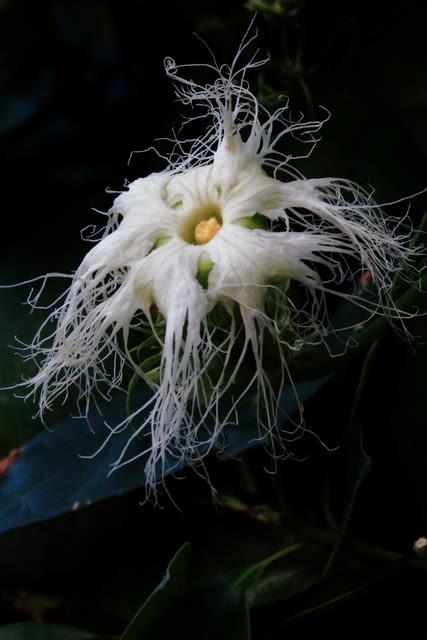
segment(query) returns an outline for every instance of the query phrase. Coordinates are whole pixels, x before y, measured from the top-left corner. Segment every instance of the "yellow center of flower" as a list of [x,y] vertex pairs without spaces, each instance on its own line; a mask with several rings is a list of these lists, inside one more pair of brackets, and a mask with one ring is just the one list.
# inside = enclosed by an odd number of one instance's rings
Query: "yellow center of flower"
[[209,242],[221,228],[222,224],[222,218],[221,211],[217,203],[206,203],[189,212],[182,220],[181,226],[179,230],[179,235],[181,239],[190,244],[197,245],[203,245]]
[[194,236],[196,243],[200,245],[205,244],[211,240],[221,228],[221,225],[217,219],[217,218],[213,216],[206,220],[201,220],[196,226],[194,230]]

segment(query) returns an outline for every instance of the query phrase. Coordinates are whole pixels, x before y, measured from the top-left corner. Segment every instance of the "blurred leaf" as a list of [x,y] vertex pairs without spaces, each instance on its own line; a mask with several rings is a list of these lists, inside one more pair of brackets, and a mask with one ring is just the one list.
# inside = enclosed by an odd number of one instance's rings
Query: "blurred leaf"
[[[0,532],[57,515],[64,512],[72,511],[112,495],[117,495],[144,484],[144,476],[142,468],[139,464],[129,465],[108,476],[109,466],[117,456],[129,436],[122,435],[110,440],[94,459],[83,458],[82,455],[90,455],[102,445],[109,433],[101,415],[95,414],[89,417],[91,431],[85,418],[68,418],[57,425],[52,431],[44,430],[20,448],[18,457],[5,476],[0,479]],[[113,423],[123,418],[124,398],[120,397],[108,404],[108,416]]]
[[352,512],[355,499],[360,486],[367,475],[371,466],[371,461],[365,452],[363,448],[361,427],[359,423],[353,423],[347,435],[343,453],[346,467],[346,472],[344,480],[345,501],[345,505],[339,526],[337,538],[329,557],[323,573],[324,578],[330,574],[333,568],[338,561],[347,537]]
[[414,338],[411,344],[390,333],[382,344],[377,364],[370,374],[370,385],[365,404],[366,421],[376,430],[377,440],[371,443],[371,449],[378,448],[378,462],[383,470],[385,477],[381,500],[384,509],[389,502],[390,514],[393,519],[389,526],[394,526],[394,518],[393,514],[398,507],[400,514],[405,513],[408,526],[413,530],[414,524],[408,521],[409,511],[411,519],[416,517],[416,526],[427,526],[427,465],[427,406],[426,399],[427,377],[427,295],[425,291],[416,297],[416,304],[419,314],[408,326]]
[[[19,287],[1,291],[0,340],[0,426],[0,458],[8,453],[8,451],[21,445],[43,428],[40,422],[33,419],[34,407],[29,403],[25,403],[22,398],[15,397],[16,392],[6,387],[20,381],[28,373],[31,366],[15,353],[16,349],[10,346],[14,341],[14,336],[19,335],[22,340],[30,339],[37,329],[37,317],[29,313],[27,308],[22,311],[22,291]],[[6,277],[6,270],[0,264],[0,286],[15,276]]]
[[257,608],[278,603],[284,603],[291,601],[297,597],[301,598],[302,594],[309,592],[320,582],[328,548],[319,544],[305,546],[291,555],[287,556],[284,561],[278,561],[265,568],[255,584],[251,585],[248,593],[251,606]]
[[239,571],[234,571],[228,574],[212,576],[211,580],[196,585],[191,581],[189,559],[189,544],[185,543],[178,551],[170,563],[164,578],[136,615],[122,636],[122,640],[162,639],[174,634],[187,640],[211,639],[250,640],[250,628],[248,590],[255,585],[267,567],[278,560],[301,549],[301,544],[291,545]]
[[[317,345],[308,349],[296,352],[291,361],[293,377],[296,382],[307,378],[318,377],[329,375],[345,368],[349,362],[369,348],[389,327],[389,321],[381,316],[371,319],[372,311],[378,305],[378,296],[376,290],[361,276],[351,293],[368,307],[366,308],[359,306],[344,298],[338,303],[331,320],[331,329],[326,337]],[[402,309],[413,300],[402,296],[402,300],[397,301],[396,306]]]
[[190,544],[186,541],[176,553],[168,565],[165,575],[160,583],[145,602],[130,623],[123,634],[120,640],[138,640],[145,637],[149,638],[153,628],[158,620],[164,615],[167,615],[167,609],[176,601],[183,597],[189,591],[189,566]]
[[92,634],[84,631],[50,623],[25,622],[23,623],[16,623],[0,627],[0,640],[95,640],[98,636]]
[[345,471],[344,483],[344,509],[338,531],[338,535],[323,573],[323,577],[327,576],[336,562],[347,534],[354,502],[359,488],[370,469],[371,461],[364,450],[363,445],[361,425],[355,419],[357,409],[366,381],[369,368],[378,343],[375,341],[364,360],[349,419],[349,423],[343,445],[343,455]]
[[283,549],[259,562],[252,565],[235,578],[226,593],[225,601],[227,605],[228,612],[224,613],[218,612],[219,623],[216,629],[217,635],[212,637],[233,638],[244,640],[250,640],[251,635],[250,630],[248,591],[251,587],[255,587],[267,567],[283,557],[294,553],[302,548],[302,544],[298,543]]
[[[129,437],[129,430],[120,431],[113,435],[98,412],[92,412],[88,418],[69,418],[59,423],[50,431],[45,430],[21,447],[17,458],[5,477],[0,479],[0,532],[74,510],[110,496],[121,494],[145,485],[144,464],[149,454],[142,455],[136,462],[122,467],[108,475],[111,465],[119,456]],[[230,459],[246,449],[258,445],[262,442],[256,421],[257,407],[247,407],[241,410],[238,428],[232,425],[224,430],[228,446],[225,450],[222,445],[219,459]],[[125,416],[125,396],[118,396],[108,403],[100,404],[101,413],[108,417],[108,424],[118,424]],[[299,385],[297,390],[303,403],[316,393],[327,380],[323,379]],[[288,387],[284,391],[281,401],[289,417],[299,409],[294,390]],[[132,453],[136,455],[149,444],[149,434],[134,440]],[[166,474],[182,469],[172,458],[164,469],[159,469],[159,480],[164,470]],[[137,397],[141,404],[148,400],[150,391],[146,390]],[[206,444],[199,447],[201,455],[206,448]],[[90,456],[98,451],[95,456],[88,459],[80,456]]]
[[[226,448],[217,455],[220,460],[225,460],[233,458],[239,454],[252,447],[259,445],[268,437],[266,433],[261,437],[257,421],[257,411],[256,407],[249,407],[239,412],[239,419],[238,428],[229,427],[225,429],[226,443]],[[316,395],[329,379],[331,375],[327,375],[317,379],[298,383],[293,390],[289,385],[284,388],[280,401],[280,407],[283,413],[287,417],[282,420],[281,429],[285,428],[288,420],[298,415],[299,409],[299,402],[303,405]]]
[[290,617],[289,621],[297,619],[305,616],[317,614],[325,609],[338,607],[350,600],[358,598],[363,593],[368,594],[373,591],[377,592],[380,587],[387,579],[396,574],[400,565],[399,563],[389,563],[389,565],[380,569],[377,567],[360,567],[351,569],[347,567],[344,573],[322,581],[317,587],[313,589],[310,597],[304,602],[303,606]]

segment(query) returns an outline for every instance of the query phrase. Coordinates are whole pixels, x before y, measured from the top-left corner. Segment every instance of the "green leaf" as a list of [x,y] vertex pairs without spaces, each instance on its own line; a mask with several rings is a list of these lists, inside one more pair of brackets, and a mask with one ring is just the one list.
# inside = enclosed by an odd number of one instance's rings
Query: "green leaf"
[[347,462],[347,467],[345,480],[345,505],[339,526],[337,538],[331,552],[324,570],[323,577],[329,575],[338,560],[347,539],[353,507],[357,493],[371,466],[371,461],[369,457],[363,449],[361,424],[354,423],[347,437],[347,441],[345,447],[347,451],[345,455]]
[[343,574],[319,583],[318,587],[314,589],[311,597],[305,601],[304,606],[289,618],[288,622],[310,615],[315,615],[327,609],[336,608],[373,590],[377,591],[387,580],[394,576],[400,567],[400,563],[396,562],[382,568],[374,567],[359,567],[351,569],[348,568]]
[[186,542],[177,552],[168,566],[165,576],[137,613],[123,634],[121,640],[163,639],[169,635],[184,637],[188,640],[198,640],[202,637],[215,639],[249,640],[250,636],[249,600],[248,593],[251,588],[255,587],[265,569],[277,560],[300,549],[302,544],[291,545],[243,569],[221,574],[216,574],[198,584],[194,584],[194,576],[191,575],[189,561],[190,544]]
[[24,623],[15,623],[0,627],[0,640],[94,640],[101,637],[81,630],[54,624],[38,622],[26,622]]
[[226,592],[226,601],[228,604],[228,614],[219,616],[219,623],[216,630],[218,638],[224,638],[228,637],[233,639],[250,640],[250,628],[249,605],[248,593],[250,589],[256,586],[267,567],[285,556],[293,553],[301,549],[303,545],[299,543],[287,547],[251,566],[245,570],[234,580],[229,588]]
[[[0,458],[7,454],[11,449],[18,448],[34,435],[44,429],[40,421],[34,419],[34,406],[29,403],[25,403],[22,398],[17,397],[19,390],[13,391],[6,388],[21,381],[23,377],[27,377],[33,373],[31,363],[23,361],[21,357],[16,354],[16,345],[15,336],[18,336],[20,340],[29,342],[37,327],[37,317],[29,313],[28,309],[21,310],[23,293],[21,288],[2,289],[0,297],[1,303],[0,326],[0,422],[1,426],[0,435]],[[0,282],[7,280],[5,269],[0,270]]]
[[345,505],[338,531],[338,535],[324,570],[323,576],[326,577],[331,571],[338,558],[347,535],[352,511],[356,495],[371,466],[371,460],[364,450],[361,424],[355,420],[356,413],[366,381],[368,371],[378,344],[376,341],[372,346],[364,360],[350,414],[349,425],[343,447],[343,453],[345,468],[345,494],[344,499]]
[[[424,292],[419,292],[414,304],[419,311],[419,316],[407,324],[414,338],[411,344],[390,333],[382,345],[377,365],[371,375],[370,393],[366,400],[365,412],[371,428],[375,430],[376,440],[371,443],[372,450],[378,450],[377,459],[387,483],[387,494],[383,499],[383,509],[389,511],[390,518],[394,518],[396,513],[400,513],[400,521],[413,529],[412,519],[416,517],[426,526],[427,522],[427,465],[426,393],[427,383],[427,329],[426,316],[427,310],[426,273],[424,277]],[[379,379],[382,384],[376,384]]]
[[144,603],[123,633],[121,640],[138,640],[147,637],[152,637],[150,634],[158,621],[172,604],[188,592],[189,586],[189,563],[190,545],[187,541],[180,548],[173,557],[168,566],[165,574],[162,580],[156,588]]

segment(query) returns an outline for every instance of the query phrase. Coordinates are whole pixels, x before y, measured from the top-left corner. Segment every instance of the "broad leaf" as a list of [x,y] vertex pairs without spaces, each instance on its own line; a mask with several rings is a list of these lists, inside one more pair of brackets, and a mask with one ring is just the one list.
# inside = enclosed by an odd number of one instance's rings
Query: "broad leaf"
[[250,640],[250,625],[248,591],[255,586],[268,566],[301,548],[301,544],[291,545],[266,558],[243,569],[226,574],[218,575],[200,584],[194,584],[191,574],[189,551],[189,544],[185,543],[177,552],[170,563],[163,579],[139,610],[122,636],[121,640],[159,640],[173,635],[184,637],[188,640],[211,639]]
[[23,623],[15,623],[0,627],[0,640],[94,640],[99,637],[88,632],[59,625],[47,623],[29,622]]
[[[145,637],[149,638],[152,631],[156,624],[164,615],[167,617],[167,611],[169,607],[185,595],[189,590],[189,565],[190,543],[184,543],[171,560],[164,576],[159,584],[142,606],[130,623],[121,637],[121,640],[138,640]],[[175,621],[171,621],[172,625]]]
[[[20,448],[19,455],[0,482],[0,532],[71,511],[111,496],[122,494],[145,484],[144,465],[148,455],[109,474],[110,467],[118,457],[129,437],[129,429],[116,434],[103,446],[110,433],[100,413],[92,413],[88,420],[81,418],[69,418],[56,425],[52,431],[43,431]],[[248,407],[241,411],[239,425],[226,428],[225,433],[229,447],[221,448],[220,459],[227,459],[262,442],[256,423],[256,407]],[[125,417],[125,405],[123,395],[100,407],[110,424],[116,424]],[[300,385],[300,397],[304,403],[327,381],[323,379]],[[294,391],[287,388],[283,394],[282,403],[291,417],[298,408]],[[167,474],[180,469],[175,460],[170,460],[164,470],[159,470],[159,480],[162,472]],[[143,448],[144,440],[136,440],[134,454]],[[149,397],[147,391],[140,396],[141,403]],[[200,454],[206,445],[200,445]],[[93,455],[97,451],[94,457],[81,457]]]

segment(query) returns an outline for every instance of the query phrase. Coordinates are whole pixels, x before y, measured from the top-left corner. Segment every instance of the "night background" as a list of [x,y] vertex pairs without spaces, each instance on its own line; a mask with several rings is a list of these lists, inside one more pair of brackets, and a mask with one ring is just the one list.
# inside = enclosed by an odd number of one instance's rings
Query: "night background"
[[[266,473],[266,452],[262,447],[249,449],[236,460],[208,462],[222,503],[213,505],[209,488],[193,473],[183,473],[167,485],[180,510],[166,498],[160,507],[142,503],[144,492],[133,476],[122,484],[93,497],[92,505],[67,506],[79,477],[72,478],[73,462],[80,450],[54,448],[15,481],[9,465],[0,463],[0,639],[155,638],[292,638],[314,631],[334,639],[402,628],[408,638],[426,638],[427,554],[413,552],[414,541],[427,535],[427,381],[426,320],[421,316],[408,325],[416,339],[410,344],[384,325],[375,343],[356,348],[318,393],[311,394],[305,413],[308,427],[321,438],[307,436],[295,445],[295,459],[280,462],[276,476]],[[196,34],[211,47],[220,63],[231,61],[256,9],[257,47],[271,59],[251,80],[254,92],[270,107],[281,93],[289,96],[292,109],[311,119],[324,118],[323,106],[331,113],[315,151],[296,166],[307,177],[337,176],[353,180],[374,193],[390,215],[409,217],[417,228],[427,208],[427,128],[427,4],[415,1],[342,3],[294,0],[271,2],[204,1],[170,2],[70,0],[45,1],[1,0],[0,5],[0,146],[3,187],[3,220],[0,285],[8,285],[50,272],[69,273],[76,269],[89,246],[81,237],[82,228],[103,223],[103,215],[126,182],[164,168],[155,153],[137,153],[180,126],[185,107],[175,101],[173,86],[164,73],[163,59],[171,55],[179,64],[209,62],[208,51]],[[44,315],[22,305],[32,289],[28,286],[0,290],[0,385],[16,383],[30,366],[13,353],[14,336],[29,341]],[[6,390],[0,391],[0,460],[46,430],[39,420],[33,420],[34,406]],[[128,623],[158,585],[177,550],[168,581],[156,592],[132,627]],[[68,480],[52,475],[49,463],[57,450],[58,462],[67,459]],[[49,417],[48,427],[69,419],[69,407],[60,405]],[[427,311],[425,294],[417,292],[410,298],[412,307]],[[259,563],[289,547],[293,550],[259,568]],[[103,471],[96,459],[89,462],[101,483]],[[61,287],[61,281],[52,284],[51,299]]]

